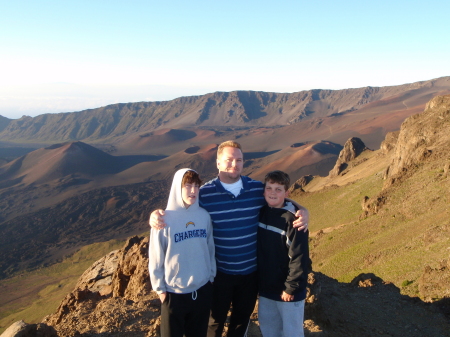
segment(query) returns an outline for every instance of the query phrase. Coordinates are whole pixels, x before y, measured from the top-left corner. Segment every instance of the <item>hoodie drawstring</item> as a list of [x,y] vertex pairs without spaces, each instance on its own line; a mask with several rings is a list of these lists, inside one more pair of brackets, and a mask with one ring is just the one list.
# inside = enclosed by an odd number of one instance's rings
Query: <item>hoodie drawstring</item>
[[192,292],[192,299],[195,300],[197,299],[197,291],[193,291],[195,292]]

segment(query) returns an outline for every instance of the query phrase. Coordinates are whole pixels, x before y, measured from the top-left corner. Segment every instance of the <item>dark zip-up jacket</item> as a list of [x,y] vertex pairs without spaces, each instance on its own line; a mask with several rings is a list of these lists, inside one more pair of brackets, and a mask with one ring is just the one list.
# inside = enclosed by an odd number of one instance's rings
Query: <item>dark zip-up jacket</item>
[[257,245],[258,245],[258,257],[259,289],[260,295],[272,299],[281,301],[281,295],[284,290],[289,295],[294,295],[294,301],[302,301],[306,296],[307,275],[311,269],[311,263],[309,255],[308,238],[309,232],[299,231],[291,225],[296,218],[294,214],[297,209],[290,203],[287,203],[284,208],[272,208],[266,205],[261,209],[259,221]]

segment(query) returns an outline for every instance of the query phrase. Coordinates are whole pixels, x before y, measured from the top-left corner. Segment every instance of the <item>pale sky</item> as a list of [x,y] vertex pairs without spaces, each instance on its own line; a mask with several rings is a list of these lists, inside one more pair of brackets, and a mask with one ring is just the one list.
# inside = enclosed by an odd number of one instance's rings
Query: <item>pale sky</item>
[[431,79],[450,75],[449,1],[382,0],[373,2],[324,0],[312,1],[265,0],[191,1],[115,0],[42,1],[0,0],[0,115],[10,118],[53,112],[71,112],[121,102],[167,100],[182,96],[199,95],[217,91],[248,90],[275,92],[292,92],[311,89],[336,89],[396,85]]

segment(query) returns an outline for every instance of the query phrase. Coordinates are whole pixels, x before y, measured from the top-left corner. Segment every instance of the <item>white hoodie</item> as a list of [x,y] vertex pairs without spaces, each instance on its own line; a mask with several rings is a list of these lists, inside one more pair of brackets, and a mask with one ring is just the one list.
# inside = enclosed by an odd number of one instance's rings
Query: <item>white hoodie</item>
[[172,184],[164,219],[167,225],[163,230],[157,230],[152,228],[150,233],[149,256],[149,271],[152,288],[159,294],[167,291],[177,293],[189,293],[199,289],[209,281],[213,281],[216,274],[216,262],[211,220],[208,212],[199,206],[198,199],[187,209],[184,205],[181,193],[181,184],[183,176],[189,169],[181,169],[176,172]]

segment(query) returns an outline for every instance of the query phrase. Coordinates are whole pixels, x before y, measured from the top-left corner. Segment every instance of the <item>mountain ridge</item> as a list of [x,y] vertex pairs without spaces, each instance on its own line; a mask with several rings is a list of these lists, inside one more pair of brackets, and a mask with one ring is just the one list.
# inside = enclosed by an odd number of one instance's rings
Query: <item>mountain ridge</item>
[[415,98],[414,105],[423,105],[433,96],[439,93],[450,92],[450,77],[442,77],[437,79],[387,87],[368,87],[337,90],[316,89],[291,93],[274,93],[255,91],[216,92],[198,96],[186,96],[167,101],[124,103],[114,104],[98,108],[69,113],[45,114],[34,117],[25,116],[15,120],[10,120],[0,131],[0,140],[20,142],[55,142],[81,140],[89,142],[107,142],[116,141],[130,135],[154,131],[160,128],[207,127],[227,126],[236,127],[284,126],[313,118],[324,118],[356,112],[369,104],[379,101],[408,109],[407,99]]

